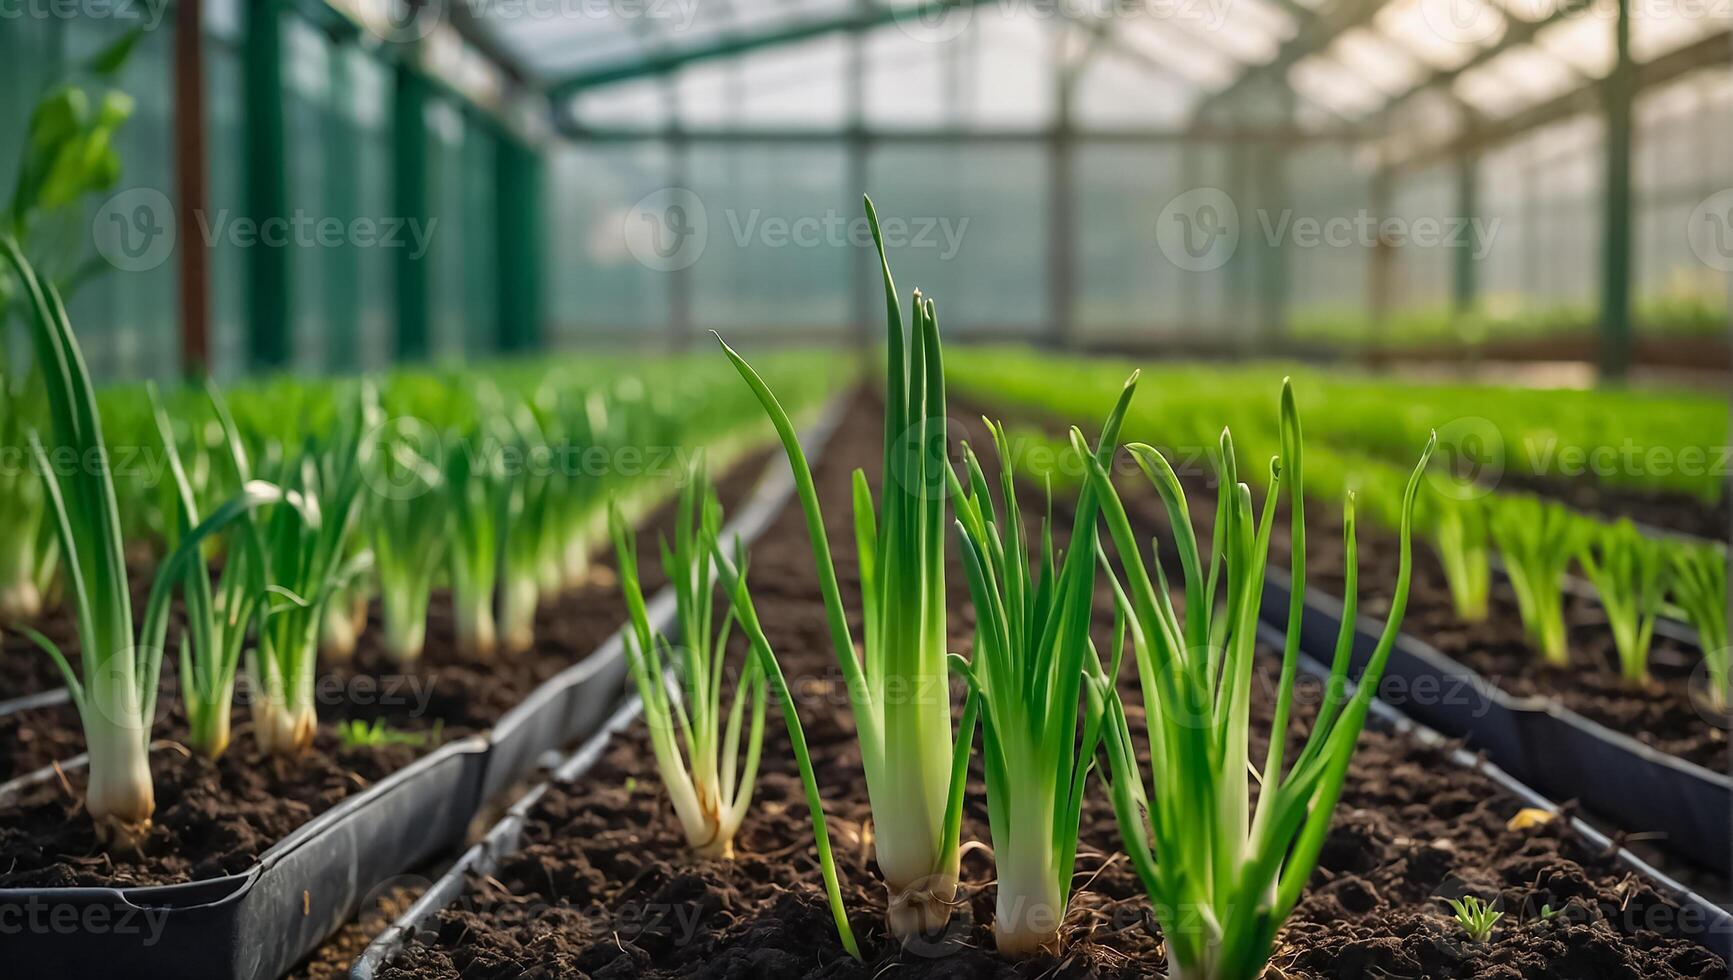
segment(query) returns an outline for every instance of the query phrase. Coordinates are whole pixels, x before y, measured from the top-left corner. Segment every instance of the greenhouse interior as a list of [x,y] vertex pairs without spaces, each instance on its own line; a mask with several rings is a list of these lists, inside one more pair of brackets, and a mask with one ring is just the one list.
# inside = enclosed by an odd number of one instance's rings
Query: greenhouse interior
[[1733,328],[1733,7],[1724,0],[0,0],[0,735],[0,973],[79,980],[507,980],[511,978],[1173,980],[1733,979],[1733,643],[1728,629]]

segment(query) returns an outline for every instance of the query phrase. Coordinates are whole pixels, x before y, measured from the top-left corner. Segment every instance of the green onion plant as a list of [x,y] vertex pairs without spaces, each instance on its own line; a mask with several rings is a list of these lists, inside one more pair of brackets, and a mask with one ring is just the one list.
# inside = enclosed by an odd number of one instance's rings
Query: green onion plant
[[[211,573],[204,560],[188,560],[179,583],[184,598],[186,626],[181,639],[179,676],[189,728],[188,748],[207,759],[220,758],[230,744],[234,688],[242,653],[266,591],[263,543],[251,518],[252,509],[281,499],[275,486],[251,479],[249,461],[231,417],[214,384],[207,388],[230,448],[230,462],[242,488],[239,508],[230,508],[235,523],[217,586],[213,591]],[[148,390],[155,420],[165,448],[171,482],[178,492],[177,521],[183,538],[200,524],[198,503],[174,439],[172,424],[153,387]]]
[[1631,521],[1624,518],[1610,525],[1596,524],[1585,526],[1577,560],[1594,587],[1610,624],[1624,682],[1633,687],[1642,687],[1650,681],[1648,662],[1655,623],[1665,601],[1671,571],[1665,544],[1643,536]]
[[[1107,712],[1108,785],[1126,850],[1152,902],[1168,953],[1168,976],[1177,980],[1253,980],[1263,974],[1277,932],[1293,910],[1318,861],[1352,754],[1405,612],[1412,569],[1410,536],[1414,501],[1434,444],[1429,441],[1404,490],[1399,572],[1386,625],[1356,690],[1347,694],[1347,670],[1353,635],[1357,564],[1352,497],[1347,498],[1344,622],[1316,721],[1291,766],[1286,765],[1303,605],[1305,554],[1301,428],[1290,385],[1283,385],[1280,455],[1271,461],[1269,489],[1261,517],[1254,521],[1250,488],[1238,482],[1231,437],[1222,433],[1217,523],[1206,572],[1182,487],[1168,460],[1147,444],[1131,444],[1128,450],[1162,499],[1170,519],[1184,584],[1183,617],[1175,608],[1158,555],[1145,556],[1107,470],[1072,430],[1073,446],[1087,466],[1128,584],[1109,573],[1122,621],[1128,624],[1141,682],[1151,763],[1147,786],[1115,674],[1092,660],[1087,697]],[[1268,751],[1261,767],[1254,768],[1249,752],[1255,651],[1264,576],[1278,499],[1287,493],[1291,522],[1293,591]],[[1247,772],[1262,786],[1253,809]]]
[[[76,672],[58,647],[34,630],[25,631],[58,665],[83,725],[89,761],[85,806],[95,825],[98,838],[112,850],[136,850],[149,832],[155,808],[154,786],[149,763],[149,734],[156,707],[171,588],[205,539],[245,506],[231,506],[186,534],[177,550],[162,565],[146,605],[141,632],[136,635],[116,494],[96,400],[85,363],[56,287],[40,278],[13,236],[0,233],[0,249],[23,294],[36,362],[43,376],[51,436],[47,449],[35,433],[29,438],[59,540],[81,645],[81,670]],[[74,459],[78,465],[56,468],[50,459]]]
[[1491,581],[1490,552],[1486,505],[1479,499],[1459,499],[1443,494],[1435,494],[1425,499],[1425,533],[1440,561],[1457,616],[1467,623],[1483,622],[1488,618]]
[[757,372],[725,343],[722,348],[759,400],[783,442],[804,513],[835,655],[847,686],[873,812],[876,858],[888,890],[888,926],[898,939],[935,934],[949,922],[957,891],[962,792],[977,705],[970,697],[960,733],[953,737],[946,640],[944,496],[947,488],[945,386],[935,306],[915,291],[910,332],[905,330],[876,215],[869,199],[865,205],[879,255],[888,310],[884,474],[876,508],[864,471],[855,472],[853,489],[855,535],[861,569],[864,634],[861,654],[856,653],[811,472],[790,416]]
[[[714,597],[713,555],[722,524],[721,507],[699,467],[681,489],[672,545],[662,542],[662,564],[675,595],[679,646],[650,624],[642,589],[635,536],[618,506],[610,506],[610,531],[618,558],[621,588],[629,611],[631,628],[624,637],[631,673],[644,708],[658,770],[691,848],[703,857],[732,859],[734,838],[750,806],[760,758],[765,718],[765,681],[760,662],[749,656],[735,683],[732,700],[724,714],[723,687],[727,642],[735,621],[731,603],[724,608],[718,630]],[[670,694],[668,670],[677,677],[678,693]],[[751,717],[742,747],[742,727],[749,704]]]
[[1575,557],[1583,524],[1571,511],[1559,504],[1521,495],[1494,498],[1488,524],[1518,602],[1520,615],[1531,642],[1547,663],[1563,668],[1569,665],[1568,636],[1564,619],[1563,583],[1571,560]]
[[[964,671],[980,703],[982,747],[997,885],[994,931],[998,951],[1009,958],[1056,952],[1071,888],[1086,779],[1103,726],[1100,702],[1080,713],[1096,578],[1095,526],[1098,508],[1095,486],[1084,484],[1076,509],[1070,547],[1061,564],[1056,561],[1050,527],[1044,522],[1038,551],[1031,546],[1018,503],[1005,429],[986,421],[998,457],[1002,511],[995,508],[988,482],[972,449],[963,447],[971,487],[952,487],[964,565],[977,622],[974,656]],[[1108,464],[1116,450],[1119,427],[1137,381],[1134,372],[1103,429],[1095,457]]]
[[538,447],[547,447],[541,426],[528,406],[520,406],[511,414],[518,458],[526,463],[512,472],[500,570],[499,630],[502,645],[506,653],[521,653],[533,646],[535,615],[543,593],[550,549],[549,518],[554,490],[547,468],[529,463]]
[[406,441],[386,436],[364,446],[370,466],[371,505],[363,510],[369,528],[374,572],[379,590],[384,651],[400,664],[418,659],[424,650],[428,609],[435,580],[442,569],[445,557],[449,500],[440,461],[429,459]]
[[317,724],[314,690],[320,629],[331,601],[365,569],[371,556],[364,552],[350,557],[347,547],[360,510],[362,475],[359,448],[366,408],[356,410],[334,443],[320,451],[311,450],[289,465],[279,483],[285,490],[283,499],[261,516],[267,570],[266,604],[262,610],[256,647],[248,653],[248,672],[253,691],[254,735],[263,751],[282,756],[298,756],[312,744]]
[[498,646],[494,608],[502,524],[506,521],[511,491],[498,449],[503,443],[478,437],[447,451],[442,485],[448,497],[447,507],[450,523],[449,569],[458,649],[474,659],[492,659]]
[[1672,599],[1697,631],[1707,673],[1706,702],[1713,711],[1728,712],[1730,697],[1730,655],[1728,617],[1728,558],[1726,550],[1720,545],[1680,541],[1667,542],[1673,574]]

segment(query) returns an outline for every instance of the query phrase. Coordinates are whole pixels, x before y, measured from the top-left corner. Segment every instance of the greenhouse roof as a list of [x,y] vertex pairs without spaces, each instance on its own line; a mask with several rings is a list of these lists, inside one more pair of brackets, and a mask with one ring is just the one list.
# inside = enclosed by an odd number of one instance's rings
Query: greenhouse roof
[[[1564,110],[1617,66],[1618,0],[475,0],[463,16],[466,39],[551,99],[560,126],[594,134],[645,132],[908,133],[1044,132],[1063,124],[1089,131],[1195,132],[1202,128],[1298,126],[1308,131],[1370,132],[1409,142],[1438,143],[1470,131]],[[1631,62],[1673,74],[1727,59],[1733,14],[1726,5],[1680,0],[1629,0]]]

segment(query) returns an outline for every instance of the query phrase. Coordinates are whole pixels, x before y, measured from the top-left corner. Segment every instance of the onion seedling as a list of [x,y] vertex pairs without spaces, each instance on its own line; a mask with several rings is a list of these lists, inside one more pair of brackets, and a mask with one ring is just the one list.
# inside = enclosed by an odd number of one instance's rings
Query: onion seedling
[[1649,682],[1648,662],[1655,623],[1665,598],[1670,571],[1665,544],[1644,537],[1629,520],[1622,519],[1611,525],[1586,526],[1577,561],[1594,587],[1611,626],[1622,678],[1631,687],[1642,687]]
[[1459,899],[1449,898],[1443,899],[1451,908],[1455,919],[1466,935],[1473,943],[1484,944],[1490,940],[1495,923],[1502,918],[1503,913],[1496,910],[1491,904],[1484,902],[1477,897],[1470,895]]
[[[764,677],[758,660],[749,657],[736,683],[732,700],[725,717],[722,690],[727,642],[735,620],[731,605],[724,609],[719,630],[715,621],[713,551],[721,526],[721,507],[698,466],[681,490],[672,545],[662,542],[662,564],[674,593],[680,648],[651,626],[640,582],[636,540],[619,507],[610,505],[609,521],[631,627],[623,639],[633,679],[643,704],[657,766],[690,847],[703,857],[728,859],[733,857],[733,840],[751,802],[760,757],[765,717]],[[751,719],[742,751],[742,727],[745,705],[751,705]],[[668,670],[678,678],[679,696],[670,696]]]
[[[998,952],[1011,958],[1055,951],[1070,893],[1086,777],[1101,733],[1103,715],[1099,703],[1080,713],[1095,582],[1096,488],[1085,483],[1076,508],[1069,552],[1057,569],[1050,527],[1044,522],[1039,555],[1032,550],[1017,500],[1004,429],[986,421],[998,456],[1003,512],[998,512],[974,451],[964,444],[970,489],[952,486],[964,565],[977,621],[975,651],[966,673],[981,705],[982,749],[997,882],[995,933]],[[1103,429],[1095,456],[1107,464],[1116,450],[1120,425],[1137,382],[1134,372]],[[1081,715],[1084,735],[1076,738]]]
[[262,611],[257,646],[248,656],[248,673],[256,694],[253,706],[255,735],[263,751],[284,756],[297,756],[311,746],[317,723],[314,688],[320,627],[329,604],[369,563],[367,552],[345,559],[349,538],[357,521],[362,477],[359,455],[359,436],[366,409],[356,412],[335,444],[316,456],[310,453],[286,467],[284,499],[266,512],[261,523],[267,561],[267,604]]
[[448,501],[442,468],[404,440],[386,436],[376,440],[370,437],[362,449],[373,468],[368,481],[374,491],[372,507],[366,509],[375,571],[380,595],[384,650],[399,664],[418,659],[424,649],[428,608],[435,579],[442,566],[447,538]]
[[[802,726],[788,684],[760,623],[751,599],[745,573],[747,563],[743,546],[737,541],[732,564],[718,540],[713,545],[718,577],[723,593],[729,596],[736,619],[749,643],[752,657],[769,689],[776,697],[793,750],[807,803],[828,904],[840,941],[849,955],[858,962],[862,957],[848,918],[814,769]],[[973,727],[972,711],[977,703],[971,698],[964,725],[965,733]]]
[[[1356,690],[1347,694],[1349,654],[1354,633],[1357,563],[1352,496],[1345,509],[1346,581],[1343,624],[1317,719],[1291,767],[1285,767],[1304,603],[1305,543],[1301,428],[1290,385],[1282,393],[1280,455],[1272,460],[1263,516],[1254,524],[1251,490],[1238,482],[1230,436],[1221,435],[1219,514],[1206,578],[1184,491],[1168,460],[1147,444],[1131,444],[1128,449],[1165,504],[1184,578],[1184,615],[1177,614],[1158,555],[1145,557],[1107,470],[1072,430],[1072,443],[1088,470],[1129,585],[1123,587],[1107,565],[1122,620],[1128,623],[1142,687],[1152,774],[1147,787],[1115,674],[1092,662],[1087,697],[1108,712],[1105,737],[1111,768],[1109,787],[1124,845],[1152,903],[1168,951],[1168,976],[1180,980],[1251,980],[1263,974],[1276,934],[1292,912],[1319,858],[1357,740],[1405,613],[1412,570],[1411,529],[1414,501],[1434,444],[1429,441],[1404,490],[1398,576],[1384,630]],[[1261,768],[1253,768],[1249,750],[1255,650],[1266,565],[1278,499],[1286,492],[1291,516],[1292,596],[1268,752]],[[1253,811],[1248,773],[1262,785]],[[1225,602],[1216,601],[1225,567]]]
[[1668,543],[1673,574],[1672,597],[1697,632],[1708,676],[1707,702],[1714,711],[1728,711],[1730,690],[1730,656],[1728,618],[1728,555],[1721,546],[1680,541]]
[[458,649],[477,659],[490,659],[496,651],[497,637],[494,613],[495,588],[499,564],[500,528],[505,519],[512,487],[505,477],[496,442],[478,440],[452,449],[446,456],[443,486],[447,495],[451,526],[449,563]]
[[1547,663],[1563,668],[1569,665],[1568,636],[1564,620],[1563,583],[1570,562],[1575,555],[1581,532],[1581,521],[1564,506],[1525,496],[1497,497],[1489,516],[1489,529],[1503,559],[1506,573],[1518,600],[1520,616],[1531,641]]
[[[116,494],[95,396],[86,366],[57,290],[39,277],[11,235],[0,235],[0,250],[16,276],[24,299],[37,366],[42,372],[51,427],[52,456],[35,433],[29,438],[65,561],[68,590],[76,612],[83,670],[76,672],[58,647],[34,630],[24,630],[58,665],[82,722],[89,759],[85,807],[95,823],[98,839],[115,851],[136,849],[149,831],[156,804],[148,754],[150,728],[155,712],[172,587],[207,537],[245,508],[246,502],[232,503],[186,534],[175,552],[162,564],[146,605],[140,634],[136,634]],[[76,459],[77,465],[55,468],[50,459]]]
[[884,471],[877,512],[865,474],[856,470],[853,485],[854,520],[862,579],[863,653],[857,657],[811,472],[790,417],[757,372],[723,342],[723,350],[760,401],[784,445],[802,505],[835,655],[847,685],[873,811],[876,857],[889,893],[887,920],[892,934],[902,940],[937,933],[948,923],[958,887],[961,798],[973,723],[971,710],[960,737],[953,738],[947,663],[944,552],[944,501],[947,469],[944,378],[935,306],[915,292],[912,330],[906,335],[876,215],[869,199],[865,205],[878,251],[888,309]]
[[[41,476],[29,466],[10,466],[0,473],[0,500],[6,503],[0,511],[0,625],[25,624],[38,617],[45,610],[58,566],[59,545]],[[0,445],[10,452],[29,452],[24,419],[26,395],[13,389],[5,377],[0,376]]]
[[1483,622],[1488,618],[1491,572],[1486,506],[1478,500],[1461,500],[1438,494],[1429,500],[1427,534],[1442,566],[1456,613],[1464,622]]
[[533,455],[548,448],[540,426],[528,406],[519,406],[510,418],[515,429],[515,451],[522,464],[511,476],[500,573],[501,585],[499,620],[502,644],[507,653],[523,653],[533,645],[535,616],[543,589],[543,578],[548,567],[551,482],[545,467],[531,464]]
[[[251,508],[278,500],[276,487],[250,479],[250,466],[239,435],[214,384],[208,390],[225,435],[232,468],[243,490],[244,507],[235,515],[234,541],[230,546],[214,593],[209,570],[203,560],[189,561],[179,584],[183,592],[187,621],[180,648],[180,679],[189,728],[189,749],[210,760],[220,757],[230,745],[231,714],[236,676],[246,640],[265,595],[265,566],[262,542],[251,519]],[[147,390],[156,424],[164,445],[172,484],[178,492],[176,518],[179,536],[184,536],[199,524],[199,506],[174,440],[172,425],[152,386]]]

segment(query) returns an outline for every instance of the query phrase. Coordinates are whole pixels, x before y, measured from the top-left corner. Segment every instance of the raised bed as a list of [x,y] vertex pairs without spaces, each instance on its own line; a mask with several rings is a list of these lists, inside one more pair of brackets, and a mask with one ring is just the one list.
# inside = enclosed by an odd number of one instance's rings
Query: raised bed
[[[753,550],[753,573],[762,621],[798,691],[856,931],[868,956],[860,965],[844,956],[822,900],[810,834],[785,735],[774,725],[767,734],[759,791],[731,862],[703,862],[688,856],[629,709],[501,823],[368,951],[352,975],[367,980],[577,975],[806,977],[953,976],[1147,977],[1164,958],[1159,937],[1147,924],[1147,899],[1122,857],[1108,802],[1094,791],[1085,805],[1079,879],[1061,958],[1014,966],[995,957],[988,925],[994,903],[991,863],[977,851],[963,861],[966,906],[959,910],[954,941],[896,950],[883,934],[884,895],[870,866],[864,786],[846,713],[832,709],[840,681],[824,642],[824,619],[798,514],[786,514]],[[1521,976],[1722,977],[1733,926],[1722,913],[1567,816],[1510,825],[1526,806],[1553,812],[1541,797],[1474,757],[1384,711],[1380,725],[1365,734],[1317,876],[1276,951],[1282,977],[1390,976],[1477,977],[1504,966]],[[878,432],[870,419],[845,424],[843,436],[816,477],[826,501],[845,500],[851,461],[873,471]],[[1459,890],[1497,897],[1508,914],[1490,947],[1468,945],[1434,896]],[[966,796],[963,838],[988,840],[979,777]],[[966,598],[951,590],[951,645],[966,643],[971,632]],[[845,548],[837,559],[845,591],[859,572]],[[830,512],[832,539],[848,530],[845,507]],[[1550,922],[1539,919],[1543,903],[1564,911]],[[1267,728],[1269,704],[1261,704],[1255,732]]]
[[[343,770],[328,735],[307,764],[357,777],[366,788],[318,786],[342,796],[231,874],[203,875],[204,864],[188,861],[165,876],[185,878],[177,883],[90,887],[91,880],[127,878],[131,869],[51,870],[38,886],[0,888],[0,923],[15,924],[4,944],[8,968],[23,976],[74,976],[273,978],[281,975],[351,917],[364,897],[380,883],[457,844],[484,803],[533,774],[543,758],[597,730],[621,696],[624,664],[617,633],[580,662],[554,675],[484,731],[446,743],[421,757],[407,745],[374,748],[367,777]],[[69,761],[16,780],[0,792],[14,809],[40,820],[55,807],[59,785],[78,781],[78,766]],[[228,790],[248,765],[228,756],[215,766],[199,767],[184,801],[174,780],[159,786],[159,813],[183,803],[213,810],[225,802],[208,783]],[[728,532],[751,540],[778,511],[791,486],[785,475],[774,469],[737,504]],[[835,398],[807,436],[815,447],[823,444],[846,402]],[[229,828],[218,811],[193,824],[218,835]],[[651,615],[669,615],[672,601],[657,600]],[[324,801],[316,796],[303,802],[310,808]],[[175,759],[176,771],[195,768]]]

